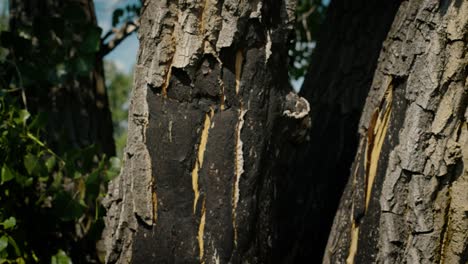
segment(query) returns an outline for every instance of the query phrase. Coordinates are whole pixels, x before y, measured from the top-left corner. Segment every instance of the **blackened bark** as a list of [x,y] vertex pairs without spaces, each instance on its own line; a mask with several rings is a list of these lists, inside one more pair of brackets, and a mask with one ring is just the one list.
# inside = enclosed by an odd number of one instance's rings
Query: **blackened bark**
[[289,145],[284,145],[280,160],[286,165],[278,184],[278,224],[278,247],[275,251],[277,258],[287,263],[295,263],[306,259],[313,263],[319,262],[322,258],[328,236],[341,195],[348,178],[350,168],[358,143],[357,129],[361,112],[375,71],[380,50],[399,5],[399,1],[362,1],[332,0],[311,61],[311,67],[306,77],[301,93],[311,104],[311,127],[305,143],[294,142]]
[[468,71],[468,1],[411,0],[402,3],[381,52],[379,62],[360,122],[360,144],[348,182],[337,213],[324,257],[324,263],[466,263],[468,259],[468,241],[467,237],[468,223],[467,207],[468,169],[468,130],[467,121],[468,87],[467,83]]
[[293,21],[294,4],[290,1],[224,1],[200,0],[191,2],[165,1],[145,1],[142,8],[141,25],[139,32],[140,46],[129,119],[129,135],[121,174],[110,186],[107,202],[108,212],[106,234],[108,263],[241,263],[272,263],[272,204],[274,189],[272,168],[276,160],[272,131],[282,118],[302,118],[308,111],[307,102],[292,94],[287,96],[289,89],[287,73],[287,37]]
[[[113,129],[107,94],[105,87],[102,58],[96,52],[91,59],[95,61],[93,69],[79,75],[71,76],[59,85],[52,85],[46,82],[37,81],[33,84],[24,86],[28,110],[34,113],[46,113],[48,118],[46,128],[47,132],[44,136],[49,146],[56,151],[69,150],[75,148],[82,148],[94,144],[99,147],[98,152],[111,156],[115,156],[115,146],[113,138]],[[16,34],[22,31],[26,28],[30,30],[46,25],[39,34],[30,36],[31,39],[38,39],[32,43],[40,53],[47,54],[47,49],[51,47],[63,50],[62,65],[72,60],[78,52],[79,47],[54,46],[41,38],[45,36],[55,36],[54,42],[63,43],[71,41],[77,42],[79,46],[85,39],[88,30],[97,25],[93,0],[49,0],[45,1],[25,0],[10,0],[10,30]],[[65,24],[66,19],[78,19],[68,17],[65,11],[70,9],[72,6],[74,14],[78,14],[80,21],[83,25],[80,31],[74,32],[70,39],[59,39],[63,32],[56,32],[57,28],[63,31],[58,25],[44,24],[52,22]],[[23,64],[32,58],[24,56],[22,51],[12,47],[10,57],[15,62]],[[39,63],[32,66],[31,70],[37,72],[43,72],[43,66]]]

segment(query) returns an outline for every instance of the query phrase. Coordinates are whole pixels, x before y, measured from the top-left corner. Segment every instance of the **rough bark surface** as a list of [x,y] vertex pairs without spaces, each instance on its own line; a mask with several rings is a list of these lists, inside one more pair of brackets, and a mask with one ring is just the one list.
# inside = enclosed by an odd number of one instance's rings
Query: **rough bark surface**
[[[86,147],[92,144],[96,144],[100,147],[99,151],[110,156],[115,156],[115,146],[113,138],[113,130],[110,110],[109,110],[107,93],[105,87],[102,58],[96,54],[94,69],[79,77],[69,79],[61,85],[45,87],[40,84],[25,87],[26,98],[28,109],[34,113],[45,112],[48,118],[45,137],[49,145],[55,150]],[[45,1],[27,0],[10,0],[10,27],[13,32],[24,26],[33,27],[43,17],[57,17],[63,19],[67,19],[64,15],[64,7],[71,4],[80,9],[80,13],[86,14],[83,20],[93,25],[97,25],[93,0],[49,0]],[[75,41],[84,39],[85,31],[77,32],[73,37]],[[28,60],[28,58],[17,58],[14,47],[11,53],[13,60]],[[64,55],[64,61],[78,51],[71,50]],[[52,28],[43,34],[56,34]],[[37,38],[41,36],[31,36]]]
[[237,263],[243,262],[258,263],[271,262],[272,235],[271,220],[273,189],[272,166],[275,160],[271,132],[281,117],[301,119],[308,111],[308,103],[294,95],[285,96],[289,91],[286,63],[288,33],[292,24],[294,8],[294,1],[226,1],[201,0],[197,1],[147,1],[143,3],[139,36],[141,45],[139,52],[129,118],[129,135],[121,175],[111,183],[106,203],[109,213],[106,221],[107,263]]
[[337,213],[324,257],[325,263],[468,263],[468,129],[467,125],[468,83],[468,56],[468,1],[409,0],[402,3],[380,54],[379,63],[360,122],[360,142],[350,177]]
[[328,8],[327,15],[313,55],[311,59],[311,66],[300,93],[311,103],[311,125],[306,142],[294,142],[284,146],[280,160],[290,166],[286,166],[277,188],[281,190],[278,196],[278,248],[275,252],[278,258],[289,263],[301,262],[306,259],[313,263],[321,261],[335,213],[344,187],[347,181],[350,169],[357,147],[359,138],[357,132],[359,120],[372,80],[381,48],[401,1],[333,0]]

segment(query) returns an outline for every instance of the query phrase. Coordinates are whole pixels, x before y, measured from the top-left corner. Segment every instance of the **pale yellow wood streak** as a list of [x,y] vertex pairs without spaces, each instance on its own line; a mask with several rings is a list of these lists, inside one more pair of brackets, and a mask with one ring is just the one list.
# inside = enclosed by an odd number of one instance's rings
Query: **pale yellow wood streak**
[[365,208],[367,209],[370,201],[372,188],[377,172],[380,155],[381,151],[385,138],[391,114],[392,107],[393,93],[392,85],[390,85],[387,90],[384,99],[385,108],[382,114],[379,110],[379,115],[373,128],[373,137],[369,140],[373,142],[368,142],[366,150],[366,156],[369,160],[365,163],[366,167],[366,173],[367,177],[366,182],[366,204]]
[[355,256],[357,252],[358,246],[359,228],[358,224],[357,226],[353,220],[351,231],[351,240],[349,252],[346,261],[347,264],[353,264],[354,262]]
[[235,157],[235,179],[233,188],[232,207],[232,217],[234,233],[234,242],[237,247],[237,208],[239,200],[240,193],[239,184],[241,176],[244,171],[243,148],[243,143],[241,137],[241,132],[244,122],[244,116],[247,111],[242,109],[242,103],[239,111],[238,121],[236,129],[236,134]]
[[236,86],[235,85],[236,96],[239,92],[240,86],[240,82],[242,69],[242,65],[244,57],[243,56],[242,50],[238,50],[236,54],[235,63],[235,80]]
[[199,198],[200,192],[199,194],[198,177],[199,179],[198,172],[202,168],[205,150],[206,150],[206,146],[208,139],[209,131],[211,124],[211,120],[214,114],[213,108],[210,108],[210,112],[205,115],[205,119],[203,129],[201,135],[198,151],[197,159],[195,163],[194,167],[192,171],[192,185],[194,193],[194,199],[193,212],[196,213],[196,208],[197,202]]
[[203,3],[202,8],[201,15],[199,23],[200,23],[200,33],[204,38],[205,32],[205,21],[206,13],[205,15],[207,8],[208,10],[208,2],[211,0],[204,0]]
[[165,82],[163,83],[162,92],[163,97],[166,98],[167,96],[167,89],[169,85],[171,76],[172,74],[172,61],[170,65],[167,73]]
[[[247,110],[243,110],[242,99],[243,98],[239,98],[240,106],[239,111],[238,121],[236,129],[235,161],[235,179],[233,188],[232,203],[232,218],[234,233],[234,243],[237,247],[237,207],[240,193],[239,186],[240,177],[244,171],[243,168],[244,163],[243,158],[243,150],[242,148],[243,144],[241,138],[241,132],[244,121],[244,116]],[[242,50],[238,50],[236,53],[235,64],[235,91],[237,96],[239,94],[241,78],[243,59],[244,61]]]
[[156,224],[158,214],[157,216],[157,207],[158,209],[157,202],[157,195],[155,190],[153,190],[152,195],[153,212],[153,223]]
[[[366,180],[365,208],[366,212],[370,201],[373,184],[377,173],[378,163],[388,127],[391,115],[393,95],[393,87],[391,83],[387,88],[387,89],[381,102],[380,107],[376,109],[373,116],[370,121],[367,136],[367,141],[365,153],[365,159],[364,161]],[[359,223],[357,223],[355,219],[352,219],[351,234],[351,239],[349,251],[346,261],[347,264],[354,264],[355,257],[358,249],[359,233]],[[354,217],[354,205],[350,216]],[[357,177],[357,168],[354,173],[354,177]],[[353,188],[360,188],[358,185]]]
[[204,231],[206,219],[206,207],[205,202],[206,204],[206,199],[204,199],[202,205],[202,209],[199,227],[198,232],[198,237],[197,235],[199,247],[199,258],[201,263],[204,263],[203,256],[204,258]]

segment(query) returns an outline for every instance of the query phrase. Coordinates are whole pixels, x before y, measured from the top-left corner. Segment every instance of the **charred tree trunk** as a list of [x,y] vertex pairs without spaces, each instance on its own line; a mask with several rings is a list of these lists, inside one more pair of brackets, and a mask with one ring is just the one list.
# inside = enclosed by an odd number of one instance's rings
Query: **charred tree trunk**
[[[23,81],[26,100],[25,104],[32,113],[44,112],[48,118],[45,138],[51,148],[57,151],[86,147],[92,144],[99,146],[99,152],[111,156],[115,155],[112,123],[105,86],[102,57],[95,51],[83,51],[83,49],[93,49],[91,41],[99,40],[99,32],[96,33],[97,27],[93,0],[49,0],[45,1],[27,0],[10,0],[10,30],[21,37],[27,36],[32,43],[31,50],[25,50],[20,46],[13,46],[10,50],[10,59],[18,65],[20,73],[24,70],[29,77],[34,76],[30,82]],[[44,72],[44,69],[55,69],[55,66],[72,73],[81,70],[80,74],[68,75],[64,81],[56,85],[47,78],[52,72]],[[71,35],[67,35],[70,25],[74,25],[78,27]],[[85,62],[93,66],[83,70],[78,68]],[[54,60],[59,61],[58,65],[46,65]],[[91,33],[98,34],[93,38],[89,38]],[[32,61],[39,58],[43,58],[42,62]],[[66,45],[73,41],[73,46]],[[70,67],[71,62],[77,62]],[[47,66],[41,67],[42,63]],[[86,30],[96,30],[91,32]]]
[[307,137],[307,142],[300,144],[295,143],[284,146],[280,160],[286,164],[290,164],[283,173],[282,181],[278,183],[279,194],[278,201],[278,248],[275,252],[279,258],[286,263],[301,262],[304,258],[313,263],[319,262],[322,258],[334,216],[342,194],[358,144],[357,128],[364,103],[371,84],[380,50],[398,8],[400,1],[333,0],[328,8],[326,19],[323,24],[316,48],[311,59],[311,66],[300,93],[311,103],[311,127]]
[[293,1],[189,1],[147,1],[143,3],[139,34],[140,46],[129,119],[129,134],[121,176],[112,182],[107,199],[107,263],[239,263],[244,260],[253,263],[271,263],[272,233],[273,166],[276,158],[272,130],[277,127],[284,113],[285,117],[301,118],[309,111],[307,102],[293,94],[286,96],[289,90],[287,71],[287,38],[293,20],[294,6]]
[[350,177],[337,213],[324,257],[325,263],[468,263],[468,208],[468,168],[468,151],[467,106],[468,102],[467,67],[468,1],[409,0],[402,3],[381,52],[379,62],[360,122],[360,142]]

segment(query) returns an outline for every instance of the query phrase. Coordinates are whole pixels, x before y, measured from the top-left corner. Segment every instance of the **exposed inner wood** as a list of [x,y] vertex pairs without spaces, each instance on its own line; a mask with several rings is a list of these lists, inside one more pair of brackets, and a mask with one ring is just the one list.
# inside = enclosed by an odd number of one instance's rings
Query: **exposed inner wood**
[[200,196],[198,184],[199,178],[198,174],[203,165],[203,161],[207,143],[208,141],[209,132],[211,124],[211,120],[214,114],[214,110],[211,108],[209,113],[206,114],[202,132],[201,134],[200,141],[198,148],[198,153],[196,162],[192,171],[192,182],[194,194],[193,211],[195,214],[196,210],[197,202]]

